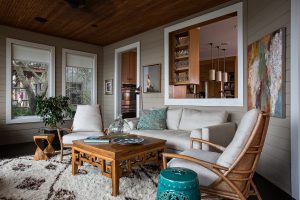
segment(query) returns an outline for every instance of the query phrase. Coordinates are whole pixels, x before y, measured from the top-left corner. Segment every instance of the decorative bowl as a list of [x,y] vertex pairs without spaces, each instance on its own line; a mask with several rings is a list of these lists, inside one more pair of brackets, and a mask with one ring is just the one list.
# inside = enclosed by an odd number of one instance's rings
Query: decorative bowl
[[116,138],[112,139],[112,143],[114,143],[122,145],[126,145],[139,144],[143,143],[144,139],[145,138],[141,138],[137,137],[132,138],[128,137],[130,138]]

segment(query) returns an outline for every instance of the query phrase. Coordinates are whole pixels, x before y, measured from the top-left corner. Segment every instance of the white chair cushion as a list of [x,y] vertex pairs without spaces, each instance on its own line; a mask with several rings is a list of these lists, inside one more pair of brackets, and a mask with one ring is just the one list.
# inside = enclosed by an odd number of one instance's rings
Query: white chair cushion
[[203,111],[191,109],[187,109],[185,108],[182,113],[182,116],[180,121],[179,128],[181,130],[188,130],[193,131],[191,130],[197,129],[208,126],[215,125],[223,123],[227,121],[228,113],[225,111]]
[[[202,186],[207,186],[211,184],[218,179],[218,176],[214,173],[198,164],[188,161],[181,159],[171,159],[168,164],[168,167],[182,167],[190,169],[196,172],[198,175],[199,184]],[[216,162],[220,155],[220,153],[206,151],[200,150],[191,149],[189,150],[183,151],[181,154],[185,155],[202,160],[207,162],[214,163]]]
[[[168,149],[176,150],[181,151],[188,149],[189,149],[190,145],[190,131],[172,130],[164,129],[166,130],[132,130],[131,129],[130,134],[134,134],[144,136],[152,137],[160,139],[167,140],[166,145]],[[199,150],[200,146],[199,143],[195,143],[194,146],[194,148],[198,148]]]
[[230,167],[234,162],[237,158],[243,149],[247,142],[253,130],[257,120],[259,112],[259,110],[255,109],[248,111],[242,118],[234,137],[223,153],[221,155],[217,161],[217,164],[222,165],[220,166]]
[[71,133],[63,136],[62,141],[63,139],[63,144],[73,144],[71,143],[75,140],[79,140],[84,139],[91,136],[100,136],[105,135],[101,132],[74,132],[76,133]]
[[168,109],[167,114],[167,128],[171,130],[178,130],[178,128],[180,121],[182,113],[182,109],[181,108],[179,109]]
[[103,127],[101,118],[99,105],[77,105],[77,107],[73,122],[73,125],[72,132],[86,132],[84,131],[91,132],[101,132]]

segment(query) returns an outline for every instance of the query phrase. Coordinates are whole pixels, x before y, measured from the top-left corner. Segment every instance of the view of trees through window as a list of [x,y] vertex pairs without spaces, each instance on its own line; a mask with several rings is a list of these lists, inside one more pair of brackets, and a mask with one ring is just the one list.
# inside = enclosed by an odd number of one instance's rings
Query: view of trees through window
[[22,116],[31,116],[35,115],[36,105],[36,96],[40,95],[47,96],[48,84],[48,72],[49,64],[45,63],[30,61],[25,61],[14,59],[12,61],[12,71],[11,75],[12,93],[11,109],[12,119]]
[[93,88],[92,81],[93,78],[92,73],[92,68],[82,67],[75,67],[67,66],[66,69],[66,94],[70,99],[71,104],[75,105],[80,104],[91,104],[92,96],[92,86]]

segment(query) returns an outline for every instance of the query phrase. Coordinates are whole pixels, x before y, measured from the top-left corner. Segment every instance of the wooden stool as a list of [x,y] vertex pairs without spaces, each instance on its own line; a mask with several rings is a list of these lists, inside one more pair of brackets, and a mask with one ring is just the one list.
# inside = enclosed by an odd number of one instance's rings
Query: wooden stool
[[[41,135],[38,135],[33,137],[34,141],[37,146],[37,148],[34,156],[34,160],[46,160],[50,158],[54,153],[55,151],[53,147],[52,148],[52,143],[55,137],[55,135],[53,134],[45,134]],[[42,140],[47,140],[48,144],[48,146],[46,148],[42,149]]]

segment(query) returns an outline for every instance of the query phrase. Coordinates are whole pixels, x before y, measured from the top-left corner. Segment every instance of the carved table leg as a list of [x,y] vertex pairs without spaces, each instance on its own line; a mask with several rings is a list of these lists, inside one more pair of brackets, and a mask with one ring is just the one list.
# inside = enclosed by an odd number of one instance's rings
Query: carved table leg
[[73,148],[72,149],[72,175],[76,175],[78,170],[78,163],[76,155],[77,154],[79,153]]
[[119,170],[118,161],[113,161],[112,164],[112,196],[117,196],[119,193]]
[[158,150],[158,155],[157,159],[159,159],[157,161],[161,170],[165,169],[164,168],[163,159],[162,153],[164,152],[164,149],[163,149],[159,151]]

